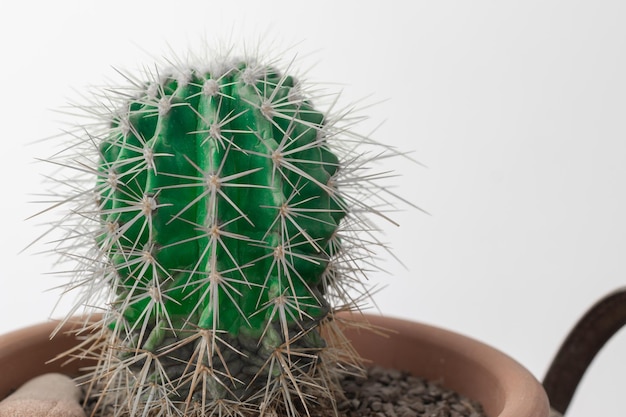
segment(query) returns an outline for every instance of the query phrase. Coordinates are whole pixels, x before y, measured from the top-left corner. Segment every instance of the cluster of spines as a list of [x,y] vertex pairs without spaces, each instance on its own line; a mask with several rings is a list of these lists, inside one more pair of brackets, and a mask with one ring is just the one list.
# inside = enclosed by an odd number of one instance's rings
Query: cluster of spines
[[[200,414],[282,410],[291,415],[301,414],[319,395],[331,397],[335,365],[356,363],[335,324],[334,311],[354,307],[367,292],[362,281],[374,246],[380,246],[366,214],[381,212],[365,203],[367,197],[379,197],[385,191],[366,163],[369,158],[356,145],[370,140],[353,135],[337,122],[345,122],[343,115],[334,118],[313,108],[292,78],[260,65],[236,64],[211,73],[191,70],[156,77],[148,84],[133,79],[135,92],[108,96],[107,116],[112,122],[106,129],[90,134],[84,143],[97,150],[96,165],[72,161],[79,172],[97,175],[96,188],[79,193],[85,197],[95,193],[95,209],[82,201],[71,216],[85,220],[85,229],[74,227],[60,249],[66,256],[79,236],[95,236],[98,245],[88,255],[67,255],[79,260],[81,274],[74,278],[86,288],[82,304],[88,305],[103,292],[111,308],[105,313],[99,346],[108,349],[93,376],[93,384],[110,389],[99,397],[103,405],[114,406],[120,413],[169,415],[192,408]],[[261,362],[252,380],[262,380],[261,389],[233,396],[233,386],[239,383],[229,359],[243,354],[235,344],[242,343],[239,333],[256,337],[263,346],[270,354]],[[261,201],[256,211],[244,212],[236,201]],[[269,270],[281,276],[273,287],[268,284]],[[319,339],[319,328],[326,328],[326,344]],[[175,227],[175,241],[162,236]],[[237,97],[239,108],[234,110],[226,104]],[[219,303],[232,305],[231,309],[218,309]]]

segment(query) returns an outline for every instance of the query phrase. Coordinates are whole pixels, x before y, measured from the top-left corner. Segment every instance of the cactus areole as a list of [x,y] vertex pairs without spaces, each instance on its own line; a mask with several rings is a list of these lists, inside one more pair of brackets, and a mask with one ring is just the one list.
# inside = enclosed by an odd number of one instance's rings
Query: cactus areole
[[[228,60],[207,70],[179,68],[140,80],[129,77],[131,88],[107,91],[99,120],[106,120],[106,126],[87,133],[73,157],[57,163],[91,177],[91,181],[75,181],[66,200],[78,205],[66,216],[76,223],[59,222],[58,228],[69,232],[59,251],[78,262],[80,272],[69,286],[84,289],[80,304],[90,306],[105,298],[103,319],[90,328],[90,342],[80,354],[97,354],[98,365],[86,377],[96,415],[266,415],[309,416],[313,405],[335,406],[338,374],[358,369],[359,363],[341,333],[335,311],[354,308],[367,293],[361,274],[373,265],[371,254],[376,230],[363,214],[378,214],[385,190],[364,163],[372,161],[359,146],[373,142],[346,129],[345,116],[318,110],[297,80],[257,61]],[[90,250],[83,249],[85,238],[96,244]],[[85,182],[92,185],[72,196]],[[374,197],[376,210],[366,204]],[[89,147],[94,157],[83,156]]]

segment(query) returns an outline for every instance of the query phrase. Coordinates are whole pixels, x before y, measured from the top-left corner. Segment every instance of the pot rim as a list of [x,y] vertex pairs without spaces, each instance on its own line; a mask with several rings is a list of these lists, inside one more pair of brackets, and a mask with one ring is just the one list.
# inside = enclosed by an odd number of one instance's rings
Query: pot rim
[[[361,313],[339,315],[348,322],[356,320],[360,325],[345,328],[346,337],[353,343],[361,356],[382,366],[408,371],[417,376],[436,381],[444,386],[481,403],[489,416],[506,417],[547,417],[549,413],[549,404],[547,396],[538,380],[518,362],[500,351],[484,343],[467,336],[440,327],[399,318]],[[46,372],[62,372],[72,376],[78,375],[81,367],[91,364],[87,361],[48,361],[76,345],[76,338],[65,333],[78,321],[69,320],[51,341],[50,336],[57,327],[60,321],[49,321],[13,331],[0,336],[0,361],[3,371],[3,377],[0,383],[0,399],[33,377]],[[13,359],[17,355],[27,355],[35,359],[22,363]],[[375,328],[375,332],[365,330],[369,325]]]

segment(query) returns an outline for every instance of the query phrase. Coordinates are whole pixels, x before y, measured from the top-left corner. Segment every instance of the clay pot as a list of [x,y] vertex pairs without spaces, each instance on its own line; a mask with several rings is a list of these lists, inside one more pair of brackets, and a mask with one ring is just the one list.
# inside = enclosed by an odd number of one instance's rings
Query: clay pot
[[382,366],[409,371],[415,375],[441,383],[445,387],[458,392],[481,403],[487,415],[491,417],[548,417],[550,412],[548,397],[539,381],[516,361],[496,349],[468,337],[436,327],[410,321],[374,316],[366,316],[368,321],[373,325],[388,329],[392,332],[386,337],[366,332],[350,332],[348,336],[360,354]]
[[[548,399],[539,382],[524,368],[508,356],[486,345],[461,335],[427,325],[403,320],[366,315],[365,319],[375,326],[386,329],[386,336],[368,331],[350,330],[346,332],[356,349],[363,357],[383,366],[409,371],[415,375],[440,382],[444,386],[482,403],[487,414],[492,417],[549,417]],[[44,323],[0,336],[0,369],[2,373],[0,380],[0,399],[34,376],[47,372],[63,372],[69,375],[76,375],[80,367],[90,365],[85,361],[62,366],[62,361],[47,362],[76,343],[73,338],[60,333],[50,341],[49,336],[57,323]]]

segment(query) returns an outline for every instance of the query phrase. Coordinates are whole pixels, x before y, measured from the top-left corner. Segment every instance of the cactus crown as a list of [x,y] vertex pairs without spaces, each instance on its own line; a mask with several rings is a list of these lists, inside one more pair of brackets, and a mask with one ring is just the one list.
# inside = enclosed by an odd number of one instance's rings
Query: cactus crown
[[381,214],[380,204],[390,195],[370,166],[369,145],[390,150],[348,130],[353,121],[346,114],[318,110],[310,93],[294,78],[256,60],[222,60],[208,70],[192,66],[148,73],[145,81],[128,77],[129,89],[107,90],[94,107],[83,107],[96,115],[98,123],[77,137],[76,143],[51,159],[57,165],[73,168],[78,178],[55,177],[70,193],[61,200],[74,205],[56,227],[65,233],[56,250],[77,264],[68,287],[83,290],[76,306],[104,305],[102,318],[84,324],[91,332],[87,343],[72,355],[95,355],[98,364],[88,377],[97,412],[111,412],[115,415],[191,415],[276,413],[293,416],[310,414],[310,405],[320,402],[333,406],[338,374],[359,369],[359,361],[341,335],[337,311],[354,309],[368,293],[364,272],[372,267],[372,248],[379,245],[369,214]]

